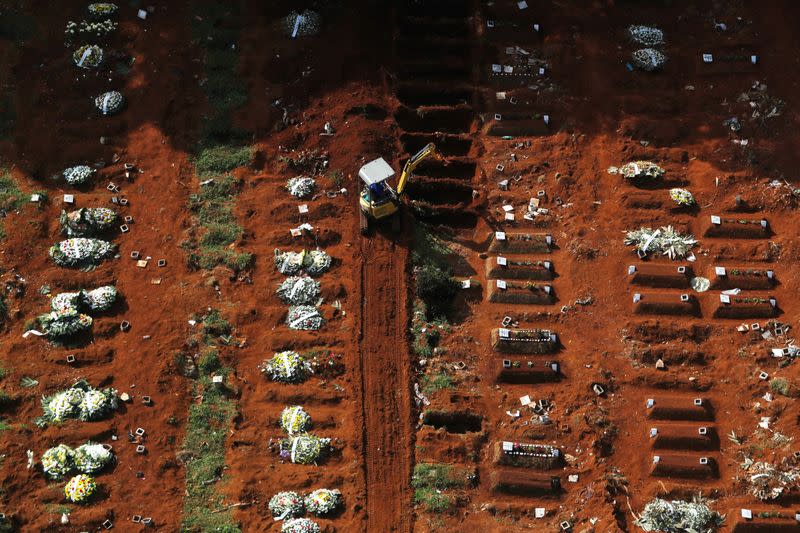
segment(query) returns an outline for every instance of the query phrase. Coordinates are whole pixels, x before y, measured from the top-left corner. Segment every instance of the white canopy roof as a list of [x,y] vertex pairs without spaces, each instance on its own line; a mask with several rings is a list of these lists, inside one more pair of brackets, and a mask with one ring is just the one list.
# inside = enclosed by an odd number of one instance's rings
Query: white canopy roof
[[368,185],[382,182],[393,176],[395,173],[394,169],[382,158],[378,158],[361,167],[359,174],[360,178]]

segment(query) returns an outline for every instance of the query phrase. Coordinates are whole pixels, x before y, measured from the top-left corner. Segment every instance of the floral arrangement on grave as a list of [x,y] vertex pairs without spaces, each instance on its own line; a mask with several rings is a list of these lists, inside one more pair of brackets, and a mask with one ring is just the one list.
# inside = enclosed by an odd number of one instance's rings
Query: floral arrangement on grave
[[680,533],[691,532],[706,533],[712,531],[722,524],[724,517],[713,511],[706,505],[705,501],[698,497],[691,502],[680,500],[667,501],[659,498],[655,498],[646,504],[644,510],[634,523],[645,531],[655,531],[667,533]]
[[94,98],[94,106],[104,115],[114,115],[122,109],[125,101],[123,95],[117,91],[110,91],[103,93]]
[[649,47],[658,46],[664,44],[664,34],[662,30],[656,27],[644,25],[632,25],[628,27],[627,32],[628,37],[634,42],[641,45]]
[[309,433],[302,433],[302,434],[291,436],[280,441],[280,456],[285,459],[289,459],[292,463],[305,465],[316,464],[320,460],[328,453],[331,441],[329,438],[321,438]]
[[50,448],[43,453],[41,461],[43,471],[46,476],[51,479],[60,479],[74,470],[74,450],[68,446],[63,444]]
[[68,501],[75,503],[85,503],[97,492],[97,485],[95,481],[91,476],[84,474],[79,474],[70,479],[65,486],[64,492]]
[[75,449],[63,444],[58,445],[45,451],[42,457],[41,464],[46,477],[53,479],[60,479],[72,472],[77,472],[85,474],[94,474],[100,472],[112,463],[114,459],[113,453],[101,444],[88,442]]
[[302,406],[291,406],[283,409],[280,419],[280,427],[290,436],[306,432],[310,428],[312,421],[310,415],[304,410]]
[[319,525],[313,521],[305,518],[293,518],[283,522],[281,529],[281,533],[319,533],[320,529]]
[[117,216],[116,212],[108,208],[95,207],[93,208],[81,208],[71,212],[62,211],[60,218],[60,222],[62,229],[62,233],[69,237],[81,237],[94,236],[102,233],[110,229],[117,220]]
[[313,178],[304,176],[299,176],[290,179],[287,181],[286,188],[292,196],[299,198],[305,198],[310,196],[316,188],[316,183]]
[[277,353],[270,359],[265,361],[258,369],[272,380],[287,383],[299,383],[306,380],[311,373],[311,367],[307,361],[295,351],[283,351]]
[[48,422],[59,423],[69,419],[79,419],[83,421],[93,421],[102,419],[117,409],[118,405],[117,391],[111,388],[101,389],[92,388],[86,381],[81,380],[70,388],[48,397],[43,397],[41,401],[44,414],[43,419]]
[[[73,21],[68,21],[65,28],[65,37],[69,40],[79,35],[89,37],[102,38],[110,34],[115,31],[118,24],[110,19],[105,20],[92,22],[83,20],[78,23]],[[68,46],[70,45],[68,41]]]
[[102,64],[104,57],[104,52],[102,48],[95,44],[90,45],[86,44],[75,50],[73,54],[73,60],[76,66],[80,68],[89,69],[97,68]]
[[39,325],[48,336],[49,340],[56,340],[70,337],[90,330],[94,320],[88,315],[80,313],[74,307],[66,307],[66,308],[49,312],[38,317],[38,321]]
[[311,513],[317,516],[323,516],[333,512],[342,505],[343,501],[342,496],[340,491],[336,489],[332,490],[323,488],[315,490],[305,497],[305,505],[307,510]]
[[660,51],[653,48],[644,48],[634,51],[632,54],[632,63],[637,67],[643,70],[650,72],[661,69],[666,62],[666,56]]
[[696,204],[694,197],[691,192],[685,189],[679,188],[672,188],[669,193],[671,198],[677,205],[682,206],[692,206]]
[[88,5],[88,10],[89,14],[95,17],[105,17],[113,15],[118,10],[118,6],[112,3],[93,3]]
[[103,240],[92,238],[70,238],[52,246],[49,250],[49,255],[57,265],[67,267],[78,267],[82,268],[87,267],[97,266],[116,252],[116,246],[112,243]]
[[84,165],[80,165],[67,168],[62,172],[62,174],[66,182],[71,185],[80,185],[88,182],[95,172],[95,170],[88,166]]
[[283,519],[300,517],[304,514],[305,510],[303,498],[295,492],[291,491],[286,491],[275,494],[268,503],[269,512],[277,519]]
[[777,465],[766,462],[755,462],[747,456],[741,466],[747,473],[750,494],[762,501],[776,500],[787,492],[800,488],[800,468],[790,465],[786,461]]
[[276,292],[278,296],[285,304],[298,305],[312,304],[318,300],[320,293],[320,283],[308,277],[290,277],[281,283]]
[[631,180],[638,179],[651,179],[653,180],[662,178],[665,173],[664,169],[653,162],[640,160],[627,163],[618,169],[617,172],[627,179]]
[[279,249],[275,249],[274,253],[276,266],[281,273],[287,275],[293,275],[303,271],[310,276],[315,277],[320,275],[330,269],[332,262],[332,258],[325,251],[318,250],[295,252],[290,251],[282,253]]
[[298,305],[296,306],[291,306],[287,314],[286,323],[290,329],[299,330],[318,330],[324,326],[325,322],[318,308],[308,305]]
[[627,232],[624,241],[625,245],[632,245],[636,247],[639,252],[646,254],[651,252],[666,255],[671,259],[681,259],[687,256],[691,250],[697,243],[693,236],[688,234],[682,234],[677,231],[671,226],[665,226],[655,230],[648,227],[643,227],[637,230]]

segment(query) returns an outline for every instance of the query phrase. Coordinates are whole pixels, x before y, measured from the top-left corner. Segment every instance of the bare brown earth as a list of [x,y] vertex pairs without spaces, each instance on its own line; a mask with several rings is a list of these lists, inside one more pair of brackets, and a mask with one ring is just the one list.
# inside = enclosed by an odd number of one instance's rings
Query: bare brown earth
[[[199,86],[201,49],[189,34],[193,15],[184,1],[161,4],[144,24],[126,7],[113,46],[137,57],[128,76],[77,78],[62,38],[63,25],[81,8],[72,2],[20,2],[39,29],[19,50],[0,40],[0,75],[11,80],[17,117],[11,136],[0,142],[0,155],[25,192],[48,190],[51,202],[41,210],[29,204],[3,219],[9,234],[0,247],[5,282],[17,273],[27,281],[26,297],[9,299],[10,319],[0,340],[0,359],[10,371],[1,387],[18,401],[3,412],[0,511],[14,515],[24,531],[92,531],[107,517],[126,532],[132,514],[152,515],[161,531],[180,531],[185,472],[178,459],[192,387],[175,369],[173,355],[183,349],[190,315],[212,305],[222,310],[246,344],[236,354],[237,416],[227,441],[224,499],[245,531],[279,531],[265,504],[277,490],[309,491],[322,486],[342,489],[347,505],[339,515],[319,521],[329,531],[555,531],[564,519],[577,531],[635,531],[632,514],[655,495],[686,498],[701,491],[727,519],[723,530],[738,530],[740,507],[793,514],[798,494],[760,505],[745,490],[739,465],[743,455],[775,461],[798,449],[795,442],[775,445],[770,432],[756,431],[761,416],[771,416],[771,430],[798,439],[798,400],[777,395],[767,403],[761,370],[800,385],[796,363],[783,367],[766,352],[774,343],[735,330],[742,320],[713,318],[718,290],[696,295],[700,316],[635,315],[631,298],[634,291],[679,295],[687,290],[629,286],[625,270],[637,257],[622,245],[623,230],[670,223],[699,237],[693,271],[709,276],[719,264],[774,269],[779,284],[766,293],[777,297],[781,321],[797,328],[797,201],[786,187],[768,187],[772,179],[795,183],[798,160],[797,63],[797,6],[790,2],[585,2],[574,4],[530,0],[524,13],[511,1],[384,6],[362,1],[325,9],[326,23],[318,36],[289,41],[276,24],[295,5],[244,2],[238,73],[249,86],[250,100],[237,114],[238,123],[252,132],[257,162],[234,172],[245,183],[235,213],[246,234],[238,246],[258,257],[249,278],[190,271],[180,246],[192,224],[186,201],[198,185],[190,159],[205,103]],[[357,169],[379,155],[398,166],[413,150],[409,133],[451,131],[436,142],[450,148],[451,166],[424,174],[408,192],[456,255],[451,258],[456,276],[481,281],[481,292],[459,299],[440,350],[422,366],[409,351],[411,209],[398,236],[382,228],[367,239],[358,235]],[[77,206],[110,205],[106,184],[114,180],[130,200],[132,232],[117,238],[121,256],[88,273],[58,269],[47,259],[47,248],[59,239],[57,222],[66,188],[48,177],[73,163],[109,162],[92,188],[76,192]],[[524,257],[553,260],[555,304],[533,306],[489,303],[485,264],[491,231],[549,232],[556,242],[552,252]],[[21,339],[24,323],[50,304],[37,290],[46,283],[55,291],[114,282],[126,299],[116,314],[96,320],[94,341],[74,351],[55,347],[38,338]],[[60,526],[63,487],[24,467],[27,448],[39,454],[59,442],[77,445],[89,438],[114,444],[118,466],[98,478],[105,496],[90,507],[70,506],[71,525]],[[272,266],[272,250],[319,246],[336,258],[335,268],[321,278],[328,326],[317,334],[290,332],[283,323],[285,308],[273,293],[282,276]],[[562,380],[528,385],[495,383],[499,357],[490,348],[490,331],[511,315],[521,326],[553,329],[564,346],[551,359],[561,362]],[[492,492],[492,445],[506,439],[558,445],[571,458],[551,474],[560,476],[563,490],[556,498]],[[134,400],[108,421],[35,428],[40,396],[64,388],[80,377],[130,393]],[[672,423],[647,419],[646,399],[690,400],[699,397],[713,405],[712,426],[719,440],[704,451],[653,449],[649,428]],[[317,433],[335,439],[336,453],[321,466],[287,465],[274,452],[281,408],[302,403],[319,423]],[[282,186],[292,174],[279,159],[303,149],[326,150],[348,193],[309,200],[309,215],[302,219]],[[478,467],[477,487],[457,492],[453,511],[434,515],[413,503],[410,477],[414,463],[433,461]],[[264,380],[256,368],[273,350],[329,350],[342,355],[346,373],[329,381],[314,377],[303,385],[281,386]],[[457,433],[418,424],[411,386],[426,369],[444,369],[455,377],[455,387],[430,394],[431,408],[468,411],[482,417],[480,430]],[[605,170],[635,159],[653,159],[698,199],[698,211],[674,210],[664,187],[638,188]],[[632,49],[623,32],[630,23],[653,23],[666,31],[668,63],[661,73],[630,72],[624,67]],[[495,113],[517,113],[495,98],[504,89],[526,113],[550,114],[551,124],[507,140],[489,135]],[[652,455],[711,456],[719,471],[709,479],[650,476]],[[711,214],[769,219],[773,234],[765,239],[703,238]],[[545,79],[499,80],[488,75],[491,63],[507,63],[506,46],[519,46],[548,62]],[[706,73],[697,58],[703,52],[738,48],[758,52],[759,65],[745,72]],[[781,115],[761,122],[738,96],[760,80],[769,94],[787,102]],[[507,415],[525,394],[552,402],[551,427],[534,432],[529,411],[515,421]],[[129,104],[123,115],[100,120],[87,97],[111,87],[123,89]],[[524,205],[542,189],[549,222],[534,226],[521,221]],[[137,269],[128,257],[131,250],[167,260],[166,268]],[[148,455],[137,456],[125,435],[135,427],[147,428]],[[317,240],[293,241],[287,230],[305,220],[318,228]],[[606,477],[616,471],[627,480],[627,492],[609,493]],[[521,32],[489,33],[485,21],[519,23]],[[450,118],[415,110],[426,103],[457,108]],[[144,171],[130,183],[121,178],[121,162],[132,161]],[[735,136],[721,122],[735,114],[744,126]],[[22,375],[40,380],[35,390],[18,386]],[[515,207],[516,223],[502,221],[506,203]],[[333,137],[318,136],[327,121],[337,129]],[[599,398],[590,389],[598,381],[608,392]],[[499,191],[496,182],[510,177],[510,191]],[[728,23],[728,32],[714,31],[714,20]],[[737,194],[746,202],[746,210],[734,211]],[[726,437],[733,431],[745,440],[738,446]],[[527,32],[534,22],[542,24],[541,36]],[[131,321],[131,332],[119,332],[120,320]],[[140,396],[153,395],[153,407],[141,405]],[[668,364],[664,372],[653,368],[659,356]],[[545,507],[546,518],[534,519],[535,507]],[[321,177],[322,190],[336,189]],[[65,364],[72,352],[79,365]]]

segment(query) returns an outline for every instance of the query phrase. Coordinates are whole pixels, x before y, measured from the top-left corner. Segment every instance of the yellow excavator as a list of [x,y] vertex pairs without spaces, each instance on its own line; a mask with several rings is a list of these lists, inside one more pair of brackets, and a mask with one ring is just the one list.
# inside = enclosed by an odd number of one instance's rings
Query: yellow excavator
[[[395,173],[394,169],[382,158],[375,159],[360,168],[359,175],[364,184],[360,197],[360,227],[362,235],[368,233],[370,220],[379,221],[393,216],[398,212],[402,195],[406,185],[416,167],[427,158],[432,157],[438,160],[443,160],[442,156],[438,151],[434,143],[428,143],[405,163],[395,192],[387,182]],[[394,216],[393,223],[393,230],[398,231],[400,227],[399,216]]]

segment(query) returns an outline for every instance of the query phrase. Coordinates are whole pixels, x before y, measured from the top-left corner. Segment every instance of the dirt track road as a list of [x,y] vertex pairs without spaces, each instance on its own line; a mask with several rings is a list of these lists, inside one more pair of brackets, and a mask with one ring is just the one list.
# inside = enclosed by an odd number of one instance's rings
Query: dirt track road
[[407,250],[379,232],[362,240],[362,303],[360,349],[363,378],[364,435],[367,511],[367,531],[378,533],[411,531],[411,522],[408,511],[410,507],[410,398],[408,371],[408,353],[405,333],[406,323],[406,299],[404,278]]

